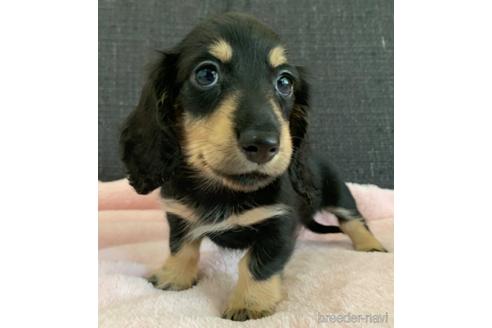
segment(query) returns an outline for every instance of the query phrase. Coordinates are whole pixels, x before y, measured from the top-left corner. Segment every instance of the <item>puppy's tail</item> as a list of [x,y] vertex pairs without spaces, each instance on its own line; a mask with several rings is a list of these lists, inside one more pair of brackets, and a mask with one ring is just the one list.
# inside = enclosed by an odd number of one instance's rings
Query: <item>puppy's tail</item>
[[303,222],[306,228],[316,233],[324,234],[329,233],[342,233],[343,231],[337,226],[327,226],[320,224],[314,220],[311,220],[307,222]]

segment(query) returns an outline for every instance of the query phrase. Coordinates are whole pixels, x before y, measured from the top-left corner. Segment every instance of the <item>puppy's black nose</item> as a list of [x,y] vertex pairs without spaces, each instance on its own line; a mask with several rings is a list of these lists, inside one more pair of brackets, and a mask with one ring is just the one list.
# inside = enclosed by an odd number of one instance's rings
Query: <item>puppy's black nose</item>
[[272,133],[251,131],[252,132],[248,131],[241,134],[239,138],[239,144],[242,150],[250,161],[260,164],[266,163],[272,159],[279,151],[279,139],[277,135]]

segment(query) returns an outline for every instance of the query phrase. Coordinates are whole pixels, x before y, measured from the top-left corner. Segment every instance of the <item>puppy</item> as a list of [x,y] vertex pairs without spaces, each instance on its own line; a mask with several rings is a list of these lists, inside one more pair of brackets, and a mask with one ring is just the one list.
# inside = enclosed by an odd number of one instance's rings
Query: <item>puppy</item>
[[[161,269],[148,279],[159,289],[182,290],[192,287],[197,281],[200,242],[205,236],[221,247],[247,250],[239,263],[239,279],[222,317],[242,321],[271,315],[281,298],[281,274],[294,249],[298,227],[302,225],[317,233],[343,232],[350,237],[357,251],[384,251],[383,247],[369,230],[345,184],[337,176],[327,162],[309,154],[306,136],[309,108],[309,90],[302,69],[291,64],[284,47],[276,34],[250,16],[234,13],[228,13],[205,21],[192,30],[174,49],[162,53],[150,72],[137,107],[129,116],[121,134],[122,159],[127,169],[130,183],[139,194],[146,194],[160,187],[170,228],[170,255]],[[315,213],[322,210],[332,212],[339,219],[339,226],[323,226],[312,220]]]

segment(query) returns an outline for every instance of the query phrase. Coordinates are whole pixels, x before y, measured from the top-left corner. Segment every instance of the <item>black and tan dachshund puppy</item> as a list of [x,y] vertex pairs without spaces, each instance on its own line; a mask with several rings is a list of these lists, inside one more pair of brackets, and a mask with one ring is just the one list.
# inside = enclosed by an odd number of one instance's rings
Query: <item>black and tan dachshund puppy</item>
[[[145,194],[160,187],[170,229],[170,256],[161,268],[148,279],[159,289],[181,290],[189,288],[197,281],[200,242],[205,236],[221,247],[247,250],[239,265],[239,279],[223,316],[233,320],[245,320],[270,315],[281,298],[281,274],[294,249],[298,228],[301,224],[317,233],[344,232],[350,237],[357,251],[384,251],[383,247],[371,233],[357,209],[351,193],[326,162],[307,152],[308,146],[306,135],[309,110],[309,91],[302,69],[291,64],[284,47],[276,34],[253,18],[242,14],[228,13],[205,21],[192,30],[174,49],[162,53],[157,63],[152,67],[137,107],[128,118],[121,135],[122,158],[128,171],[130,183],[138,193]],[[312,218],[320,210],[332,212],[339,218],[340,227],[319,225]]]

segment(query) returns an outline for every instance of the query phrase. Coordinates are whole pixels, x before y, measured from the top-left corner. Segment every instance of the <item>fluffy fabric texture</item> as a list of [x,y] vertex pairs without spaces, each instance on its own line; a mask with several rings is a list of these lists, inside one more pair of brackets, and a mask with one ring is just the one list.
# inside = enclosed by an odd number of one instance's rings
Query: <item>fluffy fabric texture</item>
[[[162,264],[169,253],[168,238],[169,230],[156,192],[146,196],[137,195],[125,180],[99,184],[99,327],[237,327],[313,327],[317,326],[354,327],[393,327],[393,191],[369,185],[348,184],[356,200],[359,210],[368,220],[371,229],[390,253],[363,253],[354,251],[348,238],[343,234],[319,235],[306,231],[302,232],[293,256],[285,268],[283,285],[284,299],[278,306],[275,314],[269,317],[243,322],[234,322],[220,318],[237,278],[237,264],[243,252],[222,250],[207,240],[201,246],[200,279],[197,285],[188,290],[179,292],[157,290],[143,278]],[[335,218],[328,214],[321,214],[315,219],[324,224],[336,224]]]

